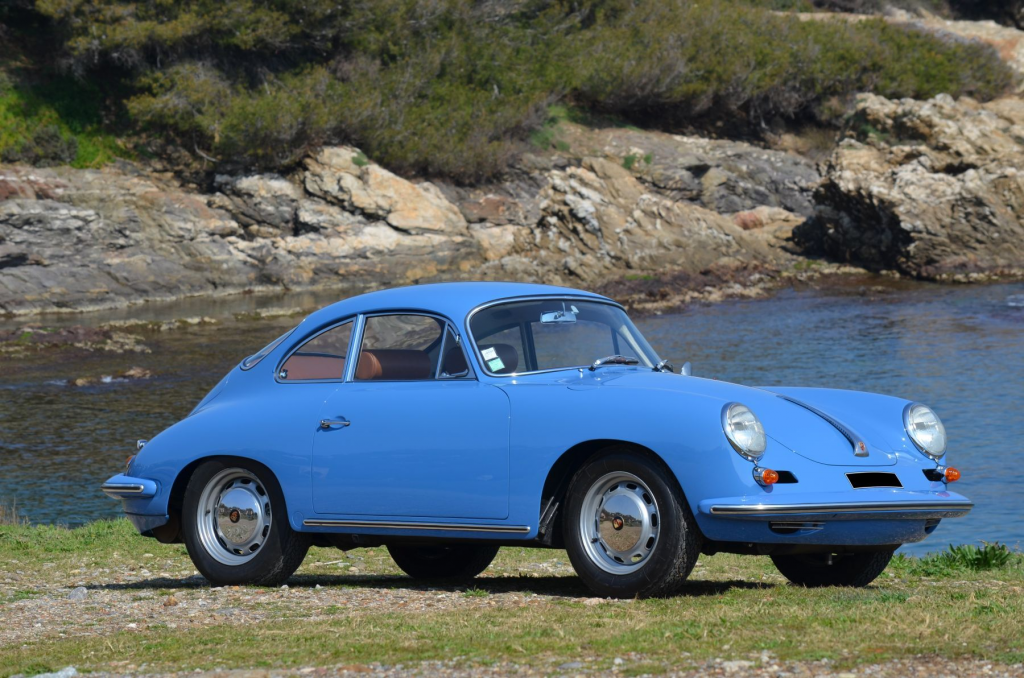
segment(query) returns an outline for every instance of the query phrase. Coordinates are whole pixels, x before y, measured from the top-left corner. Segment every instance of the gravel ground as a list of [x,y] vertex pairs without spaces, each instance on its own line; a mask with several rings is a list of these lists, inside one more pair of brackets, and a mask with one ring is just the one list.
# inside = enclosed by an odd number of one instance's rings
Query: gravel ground
[[[313,621],[340,615],[394,611],[414,612],[545,606],[558,599],[578,601],[586,593],[569,564],[563,558],[521,565],[513,573],[497,565],[468,585],[445,587],[417,586],[406,577],[395,574],[378,575],[386,552],[369,554],[369,567],[360,555],[337,561],[308,563],[282,588],[230,587],[212,588],[194,569],[181,570],[182,559],[163,559],[145,553],[146,567],[124,566],[56,573],[54,577],[39,572],[12,569],[0,575],[0,591],[16,599],[0,608],[0,647],[32,643],[47,639],[81,636],[105,636],[118,631],[143,632],[150,628],[191,629],[226,623],[244,625],[285,617],[295,617]],[[586,604],[630,604],[626,601],[584,598]],[[18,592],[30,589],[25,598],[17,601]],[[529,591],[523,584],[524,577],[530,579]],[[368,567],[375,575],[361,575]]]
[[[1024,675],[1024,664],[1008,665],[973,659],[953,660],[924,656],[869,665],[847,670],[836,671],[828,660],[775,662],[767,655],[762,662],[718,659],[688,667],[664,667],[661,675],[682,677],[701,676],[728,676],[732,678],[768,677],[789,678],[815,678],[819,676],[888,678],[927,676],[938,678],[984,677],[989,678],[1019,678]],[[427,662],[411,665],[354,664],[323,668],[308,667],[290,671],[236,670],[166,674],[152,674],[152,678],[277,678],[317,678],[341,676],[440,676],[448,678],[503,676],[574,675],[638,675],[631,666],[643,660],[642,654],[616,659],[613,670],[589,671],[584,661],[572,662],[541,671],[506,663],[487,666],[466,666],[453,662]],[[34,678],[74,678],[77,674],[72,666],[58,673],[41,675]],[[141,674],[93,673],[89,677],[101,678]]]

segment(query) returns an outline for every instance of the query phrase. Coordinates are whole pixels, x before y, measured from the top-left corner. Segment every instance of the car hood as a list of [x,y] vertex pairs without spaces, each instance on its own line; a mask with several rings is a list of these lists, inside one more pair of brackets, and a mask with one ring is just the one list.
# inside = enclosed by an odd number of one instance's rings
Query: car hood
[[[610,368],[593,372],[585,371],[583,376],[576,372],[558,381],[571,390],[592,389],[596,388],[640,390],[650,393],[662,393],[721,400],[723,406],[729,402],[739,402],[751,408],[761,420],[767,435],[796,454],[822,464],[845,466],[892,465],[897,462],[891,436],[861,410],[858,396],[894,401],[894,427],[901,422],[901,401],[883,396],[845,391],[846,401],[816,397],[816,392],[827,393],[828,389],[771,389],[750,387],[721,381],[631,369]],[[855,455],[853,443],[840,430],[840,426],[866,447],[866,456]]]

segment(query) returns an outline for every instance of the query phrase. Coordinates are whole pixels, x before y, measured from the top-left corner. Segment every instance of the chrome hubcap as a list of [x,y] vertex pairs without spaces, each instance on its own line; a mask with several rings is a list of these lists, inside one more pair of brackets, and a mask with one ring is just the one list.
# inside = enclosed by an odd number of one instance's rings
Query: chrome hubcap
[[626,574],[636,571],[646,563],[657,544],[659,520],[658,509],[654,496],[639,478],[626,472],[613,472],[602,477],[593,484],[585,496],[580,517],[580,532],[584,539],[585,551],[592,562],[602,569],[613,574]]
[[240,468],[233,468],[222,471],[212,478],[204,489],[199,502],[197,520],[200,542],[212,558],[226,565],[241,565],[250,561],[262,547],[271,529],[271,510],[270,499],[264,487],[252,473]]

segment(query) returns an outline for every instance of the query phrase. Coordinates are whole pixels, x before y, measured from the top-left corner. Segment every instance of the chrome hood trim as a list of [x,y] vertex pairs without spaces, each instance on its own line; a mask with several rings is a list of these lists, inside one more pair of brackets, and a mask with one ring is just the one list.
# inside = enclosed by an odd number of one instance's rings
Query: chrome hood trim
[[802,401],[787,395],[777,394],[778,397],[786,401],[804,408],[821,418],[833,426],[837,430],[850,442],[854,456],[861,457],[865,457],[869,456],[868,449],[863,437],[860,436],[847,425],[828,414]]

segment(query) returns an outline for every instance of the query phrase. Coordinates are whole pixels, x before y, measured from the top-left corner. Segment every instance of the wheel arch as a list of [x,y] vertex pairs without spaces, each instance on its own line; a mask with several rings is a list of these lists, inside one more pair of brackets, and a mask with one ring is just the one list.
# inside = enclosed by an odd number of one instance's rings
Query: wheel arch
[[563,543],[561,521],[556,519],[565,502],[565,498],[570,482],[578,470],[591,459],[606,450],[621,447],[628,447],[633,449],[639,454],[655,461],[663,466],[682,494],[683,490],[678,479],[667,463],[656,451],[645,445],[627,440],[607,438],[601,438],[578,443],[562,453],[549,470],[542,488],[539,509],[539,540],[546,545],[561,547]]
[[275,483],[285,503],[283,514],[287,521],[288,515],[287,498],[277,474],[265,464],[251,458],[234,455],[224,455],[216,454],[200,457],[191,461],[180,470],[173,481],[168,498],[168,512],[169,520],[167,524],[154,530],[154,536],[163,543],[183,543],[183,538],[181,532],[181,520],[185,493],[189,482],[197,468],[208,461],[218,461],[243,464],[257,467],[259,471],[266,473]]

